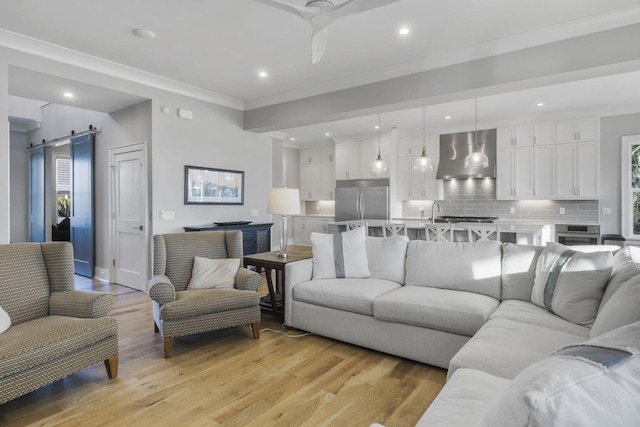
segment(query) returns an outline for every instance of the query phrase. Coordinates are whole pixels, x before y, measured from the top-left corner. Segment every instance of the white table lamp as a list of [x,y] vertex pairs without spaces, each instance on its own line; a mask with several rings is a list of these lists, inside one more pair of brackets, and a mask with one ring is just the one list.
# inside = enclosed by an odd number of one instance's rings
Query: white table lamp
[[287,243],[288,239],[287,220],[286,216],[300,214],[300,205],[299,190],[283,187],[281,188],[273,188],[270,190],[268,203],[267,212],[271,214],[277,214],[281,216],[281,222],[282,226],[280,238],[280,253],[278,253],[278,257],[287,257]]

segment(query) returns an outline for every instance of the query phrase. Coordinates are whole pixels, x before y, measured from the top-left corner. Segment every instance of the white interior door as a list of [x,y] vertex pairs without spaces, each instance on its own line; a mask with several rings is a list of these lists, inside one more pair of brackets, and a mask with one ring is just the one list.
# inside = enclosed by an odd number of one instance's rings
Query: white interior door
[[112,248],[113,258],[111,270],[111,282],[147,292],[148,226],[148,187],[146,143],[139,143],[123,147],[111,148],[111,160],[112,176],[111,180],[112,206]]

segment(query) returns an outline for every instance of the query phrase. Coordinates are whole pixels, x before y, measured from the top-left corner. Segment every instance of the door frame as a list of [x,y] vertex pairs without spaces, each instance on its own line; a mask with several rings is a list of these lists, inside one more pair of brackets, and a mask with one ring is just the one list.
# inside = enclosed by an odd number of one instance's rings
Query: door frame
[[150,226],[149,198],[150,192],[148,144],[146,140],[109,148],[109,213],[110,243],[109,282],[114,284],[115,274],[115,262],[118,258],[116,240],[115,211],[114,213],[116,196],[115,191],[115,157],[116,155],[138,150],[142,151],[143,165],[143,193],[145,196],[143,202],[144,215],[143,226],[143,237],[145,244],[143,247],[143,258],[145,261],[144,269],[145,283],[145,289],[147,289],[150,276]]

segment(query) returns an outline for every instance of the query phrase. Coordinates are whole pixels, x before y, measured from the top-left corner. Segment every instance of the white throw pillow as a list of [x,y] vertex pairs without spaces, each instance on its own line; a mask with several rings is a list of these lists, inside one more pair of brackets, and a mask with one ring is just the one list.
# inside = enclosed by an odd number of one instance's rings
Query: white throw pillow
[[617,329],[581,344],[566,346],[544,359],[531,365],[520,373],[489,407],[479,425],[488,427],[561,426],[628,426],[637,425],[640,418],[640,346],[640,322]]
[[636,275],[619,287],[606,304],[599,312],[592,327],[590,337],[596,337],[615,329],[635,322],[640,321],[640,275]]
[[365,243],[369,269],[371,277],[393,281],[404,285],[407,247],[409,240],[408,236],[378,237],[372,237],[368,236]]
[[589,326],[594,322],[605,288],[611,274],[613,256],[611,252],[599,252],[587,253],[576,251],[566,246],[556,243],[550,242],[541,253],[537,265],[531,301],[535,304],[573,323]]
[[7,330],[11,325],[11,320],[8,314],[5,310],[0,307],[0,334],[1,334]]
[[600,312],[603,308],[620,287],[630,279],[640,273],[640,248],[631,246],[628,246],[618,251],[614,256],[611,276],[605,290],[599,309]]
[[231,258],[229,259],[212,259],[201,257],[195,257],[193,266],[191,279],[186,289],[232,288],[234,288],[235,282],[235,277],[240,266],[240,260]]
[[345,278],[364,278],[370,275],[368,264],[365,240],[366,236],[365,231],[365,227],[359,227],[353,230],[335,234],[315,233],[311,233],[311,239],[313,255],[313,272],[312,279]]

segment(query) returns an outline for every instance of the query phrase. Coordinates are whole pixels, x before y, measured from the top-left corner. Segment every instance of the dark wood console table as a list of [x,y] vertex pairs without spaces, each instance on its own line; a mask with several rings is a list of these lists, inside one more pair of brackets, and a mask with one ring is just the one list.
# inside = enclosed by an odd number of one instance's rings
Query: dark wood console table
[[214,225],[186,226],[182,228],[187,232],[206,231],[217,231],[240,230],[243,234],[243,254],[247,255],[271,251],[271,227],[274,223],[251,223],[244,225]]

